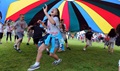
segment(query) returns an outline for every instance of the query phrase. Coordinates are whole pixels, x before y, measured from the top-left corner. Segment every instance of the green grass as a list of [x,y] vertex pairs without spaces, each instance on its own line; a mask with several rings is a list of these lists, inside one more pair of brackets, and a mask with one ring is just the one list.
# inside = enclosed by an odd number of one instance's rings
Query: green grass
[[[37,71],[118,71],[118,61],[120,58],[120,47],[115,46],[114,52],[113,54],[109,54],[107,51],[107,49],[103,49],[103,44],[101,43],[93,43],[93,46],[88,48],[87,51],[82,51],[82,49],[85,45],[85,43],[81,43],[81,41],[75,40],[70,39],[69,42],[69,46],[70,46],[72,50],[66,50],[65,52],[57,53],[59,57],[63,59],[62,63],[60,65],[56,66],[55,66],[51,64],[54,60],[46,54],[46,52],[43,53],[43,56],[41,60],[41,65],[40,69],[36,70]],[[21,46],[21,50],[24,52],[20,53],[16,52],[13,48],[13,41],[12,43],[10,42],[6,43],[5,40],[5,38],[3,38],[3,43],[4,44],[0,45],[0,71],[27,71],[27,70],[31,64],[33,64],[35,61],[36,56],[37,52],[37,50],[35,46],[34,46],[32,42],[31,42],[29,46],[26,45],[27,39],[27,38],[24,39],[22,44]]]

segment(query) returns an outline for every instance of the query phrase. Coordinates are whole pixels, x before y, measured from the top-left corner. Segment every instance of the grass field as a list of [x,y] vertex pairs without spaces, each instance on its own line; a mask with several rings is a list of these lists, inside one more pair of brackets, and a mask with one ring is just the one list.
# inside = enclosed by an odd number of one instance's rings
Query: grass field
[[[57,53],[62,60],[63,60],[60,65],[56,66],[52,65],[52,63],[54,60],[46,54],[46,52],[43,53],[43,57],[41,61],[41,65],[40,69],[36,70],[37,71],[118,71],[118,61],[120,58],[120,47],[118,47],[116,46],[113,54],[109,54],[107,51],[107,49],[103,49],[103,44],[101,43],[93,43],[93,46],[88,48],[87,51],[82,51],[82,49],[85,45],[85,43],[81,43],[81,41],[75,40],[70,39],[69,41],[69,45],[72,50],[66,50],[65,52]],[[32,42],[31,42],[29,46],[27,44],[26,46],[27,38],[24,39],[22,44],[21,46],[21,50],[24,52],[20,53],[16,52],[13,48],[13,41],[12,43],[10,42],[6,43],[5,40],[5,38],[3,38],[3,44],[0,44],[0,71],[27,71],[27,70],[31,64],[33,64],[35,61],[36,56],[37,52],[37,50],[35,46],[34,46]]]

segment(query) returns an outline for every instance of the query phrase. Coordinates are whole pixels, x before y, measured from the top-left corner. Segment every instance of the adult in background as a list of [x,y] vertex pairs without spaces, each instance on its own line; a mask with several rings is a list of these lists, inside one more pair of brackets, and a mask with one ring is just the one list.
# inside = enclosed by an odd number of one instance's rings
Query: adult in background
[[86,46],[82,49],[85,51],[86,50],[88,46],[92,46],[92,41],[93,33],[90,27],[89,27],[88,31],[85,35],[86,39]]
[[18,50],[16,51],[21,52],[20,47],[20,45],[24,35],[24,31],[26,27],[27,29],[27,24],[24,19],[24,15],[22,14],[20,14],[20,19],[15,23],[14,28],[16,30],[17,36],[20,38],[18,39],[17,40],[14,45],[15,50]]

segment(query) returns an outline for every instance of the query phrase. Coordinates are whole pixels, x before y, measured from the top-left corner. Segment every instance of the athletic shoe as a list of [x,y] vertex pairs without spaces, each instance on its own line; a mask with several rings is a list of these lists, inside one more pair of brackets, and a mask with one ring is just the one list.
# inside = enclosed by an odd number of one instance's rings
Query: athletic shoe
[[36,66],[37,65],[33,65],[29,67],[31,68],[28,69],[28,71],[32,71],[40,68],[40,65]]
[[67,47],[68,50],[71,50],[71,48]]
[[14,49],[17,50],[17,45],[14,45]]
[[17,49],[18,52],[23,52],[19,49]]
[[49,51],[45,51],[47,52],[47,56],[48,55],[51,53]]
[[28,45],[29,45],[29,43],[25,44]]
[[59,60],[56,60],[51,64],[56,65],[57,65],[62,62],[62,59],[57,59]]
[[84,51],[86,51],[86,48],[83,48]]

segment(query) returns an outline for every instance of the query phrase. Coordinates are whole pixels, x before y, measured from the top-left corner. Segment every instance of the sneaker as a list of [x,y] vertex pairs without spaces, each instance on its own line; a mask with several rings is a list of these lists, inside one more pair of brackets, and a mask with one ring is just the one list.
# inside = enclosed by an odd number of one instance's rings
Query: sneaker
[[28,69],[28,71],[32,71],[40,68],[40,65],[36,66],[37,65],[33,65],[29,67],[31,68]]
[[49,51],[45,51],[47,52],[47,56],[48,55],[51,53]]
[[57,65],[62,62],[62,59],[57,59],[59,60],[56,60],[51,64],[56,65]]
[[17,49],[18,52],[23,52],[19,49]]
[[71,50],[71,48],[67,47],[68,50]]
[[29,43],[25,44],[28,45],[29,45]]
[[14,45],[14,49],[17,50],[17,45]]
[[86,48],[83,48],[83,51],[86,51]]

